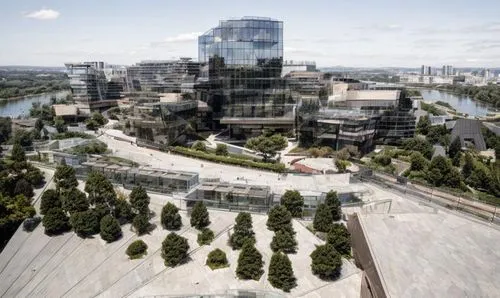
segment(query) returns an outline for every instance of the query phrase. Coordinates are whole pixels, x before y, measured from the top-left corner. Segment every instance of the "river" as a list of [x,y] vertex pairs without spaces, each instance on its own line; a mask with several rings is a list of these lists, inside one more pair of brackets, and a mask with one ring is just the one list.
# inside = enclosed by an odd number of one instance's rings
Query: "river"
[[455,94],[441,91],[426,89],[421,89],[420,91],[424,100],[432,102],[441,101],[445,102],[451,105],[458,112],[465,113],[471,116],[475,116],[479,117],[486,116],[488,112],[494,111],[489,104],[481,102],[474,100],[470,97]]
[[69,92],[70,91],[58,91],[60,92],[46,93],[48,94],[35,95],[27,96],[16,99],[4,100],[0,101],[0,116],[4,117],[9,116],[13,118],[20,116],[29,116],[29,111],[32,106],[32,103],[38,102],[41,104],[49,104],[51,101],[51,97],[55,96],[58,99],[65,99]]

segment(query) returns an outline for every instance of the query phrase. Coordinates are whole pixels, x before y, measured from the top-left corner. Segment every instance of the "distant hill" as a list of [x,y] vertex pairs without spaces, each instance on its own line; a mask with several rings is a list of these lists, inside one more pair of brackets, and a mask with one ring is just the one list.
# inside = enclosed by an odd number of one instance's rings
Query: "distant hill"
[[6,65],[4,66],[0,66],[0,70],[7,71],[38,71],[42,72],[49,71],[53,72],[54,71],[61,71],[61,72],[65,70],[65,66],[34,66],[14,65]]

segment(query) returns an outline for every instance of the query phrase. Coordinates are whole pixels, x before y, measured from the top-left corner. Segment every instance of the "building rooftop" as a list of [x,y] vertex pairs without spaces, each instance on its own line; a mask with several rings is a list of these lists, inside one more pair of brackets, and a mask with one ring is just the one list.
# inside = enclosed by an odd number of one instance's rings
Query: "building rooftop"
[[51,106],[53,107],[56,116],[74,116],[78,114],[78,107],[75,105],[55,104]]
[[483,223],[471,220],[446,212],[427,212],[391,214],[363,214],[358,216],[383,287],[387,297],[494,297],[500,293],[500,284],[498,280],[500,273],[500,251],[497,246],[500,241],[500,230]]
[[347,91],[347,95],[346,100],[388,100],[395,101],[399,99],[400,95],[400,91],[398,90],[357,90],[353,91]]
[[486,150],[486,144],[483,136],[481,130],[481,123],[479,120],[469,119],[457,119],[452,131],[452,135],[451,139],[453,140],[457,137],[459,137],[461,142],[461,147],[467,147],[472,144],[477,150],[482,151]]

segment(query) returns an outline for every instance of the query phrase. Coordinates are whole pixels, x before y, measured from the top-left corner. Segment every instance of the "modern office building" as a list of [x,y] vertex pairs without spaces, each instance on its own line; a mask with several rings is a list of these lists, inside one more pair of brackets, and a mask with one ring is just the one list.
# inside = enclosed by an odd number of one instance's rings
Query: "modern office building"
[[453,66],[449,65],[443,65],[442,70],[442,76],[452,76],[454,75],[454,71]]
[[65,63],[66,68],[70,83],[71,90],[75,101],[81,113],[86,114],[90,114],[92,111],[116,105],[116,100],[120,98],[120,94],[123,86],[118,81],[108,81],[105,74],[105,62],[84,62],[82,63]]
[[242,138],[260,134],[263,128],[269,128],[279,132],[287,132],[293,129],[295,120],[295,106],[296,100],[287,86],[286,80],[281,77],[283,65],[283,22],[268,18],[244,17],[245,18],[220,21],[219,25],[211,29],[199,37],[198,41],[199,49],[199,61],[205,65],[202,71],[205,84],[202,88],[202,100],[206,101],[212,108],[216,125],[229,128],[231,137]]
[[159,148],[163,145],[171,145],[175,143],[184,143],[187,130],[195,130],[197,127],[192,127],[196,122],[198,101],[183,99],[180,93],[157,94],[157,98],[151,94],[136,93],[137,97],[131,99],[132,103],[131,115],[128,116],[127,120],[129,124],[127,130],[136,136],[138,144]]
[[405,138],[413,137],[415,130],[416,118],[412,112],[411,101],[407,99],[405,93],[398,90],[349,90],[349,83],[338,82],[338,88],[332,88],[333,94],[329,98],[328,108],[309,109],[299,108],[299,141],[303,146],[320,145],[326,145],[338,150],[349,145],[357,147],[360,152],[366,153],[372,150],[376,142],[385,143],[396,143]]
[[136,91],[167,93],[173,92],[180,93],[184,91],[192,92],[196,80],[200,71],[200,64],[194,61],[190,58],[180,58],[179,60],[157,61],[143,61],[127,68],[127,88],[129,92]]

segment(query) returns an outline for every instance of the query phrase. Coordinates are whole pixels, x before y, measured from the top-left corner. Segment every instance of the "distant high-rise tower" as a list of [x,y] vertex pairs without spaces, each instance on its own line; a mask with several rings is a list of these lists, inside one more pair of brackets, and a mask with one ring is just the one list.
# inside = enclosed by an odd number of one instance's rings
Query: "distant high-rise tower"
[[442,70],[442,75],[445,76],[453,76],[454,74],[453,66],[449,65],[443,65]]
[[426,69],[425,65],[422,65],[421,68],[421,75],[425,75],[425,69]]
[[431,66],[427,66],[426,68],[425,75],[430,75],[428,76],[432,75],[432,70]]

